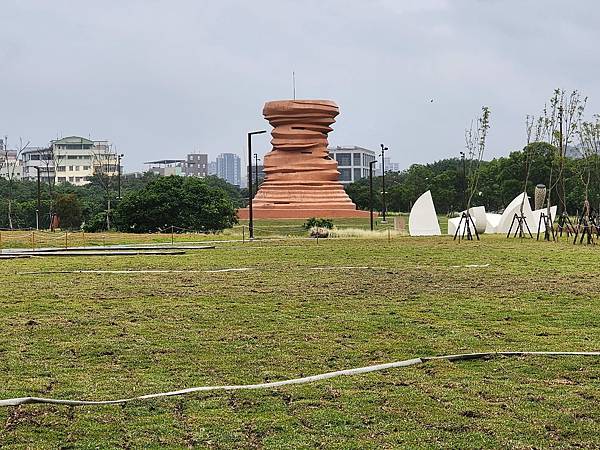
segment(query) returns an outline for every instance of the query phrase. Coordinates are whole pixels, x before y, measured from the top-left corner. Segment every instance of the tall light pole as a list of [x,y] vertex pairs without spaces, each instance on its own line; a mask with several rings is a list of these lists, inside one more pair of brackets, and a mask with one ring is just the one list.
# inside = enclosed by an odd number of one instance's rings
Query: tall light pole
[[370,219],[370,229],[372,232],[374,228],[373,217],[373,168],[377,161],[375,160],[369,162],[369,197]]
[[262,134],[266,133],[266,130],[260,130],[247,133],[248,168],[248,181],[249,203],[249,239],[254,239],[253,211],[253,200],[252,193],[253,189],[252,176],[252,135]]
[[462,165],[462,186],[463,208],[467,209],[466,201],[466,168],[465,153],[461,151],[460,153],[461,157]]
[[41,206],[41,202],[40,185],[41,184],[40,177],[40,167],[38,166],[34,166],[37,171],[37,197],[36,218],[36,230],[40,231],[39,230],[39,214]]
[[124,156],[124,154],[118,154],[118,162],[117,166],[118,174],[118,181],[117,179],[118,185],[118,198],[120,201],[121,197],[121,171],[122,173],[121,164],[121,158],[125,157]]
[[257,153],[254,154],[255,162],[255,171],[256,189],[256,193],[258,192],[259,182],[259,178],[258,161],[259,161]]
[[380,144],[381,148],[382,170],[382,223],[386,223],[386,202],[385,181],[385,160],[384,153],[389,149],[383,145],[385,144]]

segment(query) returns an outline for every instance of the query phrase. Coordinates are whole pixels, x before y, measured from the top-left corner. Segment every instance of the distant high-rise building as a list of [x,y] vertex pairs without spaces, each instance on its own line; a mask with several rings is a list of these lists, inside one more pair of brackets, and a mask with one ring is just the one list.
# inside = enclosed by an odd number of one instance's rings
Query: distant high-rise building
[[216,175],[231,184],[237,186],[241,186],[241,162],[240,158],[237,154],[229,153],[221,153],[216,160]]
[[187,155],[187,162],[185,170],[185,176],[205,177],[209,175],[209,171],[208,154],[193,153]]
[[212,161],[208,163],[208,175],[211,176],[216,176],[217,174],[217,165],[216,161]]

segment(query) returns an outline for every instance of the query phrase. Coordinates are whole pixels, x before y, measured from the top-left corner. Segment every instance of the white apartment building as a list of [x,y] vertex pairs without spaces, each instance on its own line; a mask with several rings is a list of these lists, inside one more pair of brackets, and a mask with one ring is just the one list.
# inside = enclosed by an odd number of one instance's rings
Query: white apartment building
[[18,158],[18,154],[17,150],[10,150],[5,147],[4,139],[0,139],[0,178],[19,180],[22,178],[22,166],[21,162]]
[[343,184],[349,184],[358,180],[369,176],[369,163],[376,160],[376,153],[368,149],[356,146],[337,146],[328,148],[329,156],[333,159],[337,161],[340,174],[339,181]]
[[113,177],[118,174],[119,159],[108,141],[93,141],[82,137],[70,136],[57,140],[51,141],[49,148],[28,148],[22,152],[23,179],[35,180],[39,169],[41,179],[45,181],[52,178],[55,183],[68,182],[75,185],[83,185],[88,183],[91,176],[98,173]]

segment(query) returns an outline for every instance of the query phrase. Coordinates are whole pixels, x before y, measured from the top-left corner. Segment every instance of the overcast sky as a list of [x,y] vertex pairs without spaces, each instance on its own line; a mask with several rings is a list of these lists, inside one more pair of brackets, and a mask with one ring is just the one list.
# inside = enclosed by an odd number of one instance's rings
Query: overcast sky
[[[486,104],[492,110],[487,157],[505,155],[524,146],[524,115],[538,113],[554,88],[577,89],[589,97],[587,115],[600,112],[600,80],[598,56],[600,1],[529,0],[115,0],[1,0],[0,36],[0,135],[8,135],[13,144],[19,136],[39,146],[58,136],[79,135],[111,140],[125,156],[125,170],[142,170],[145,159],[180,158],[193,151],[208,153],[213,158],[221,152],[244,153],[247,130],[270,128],[260,114],[265,101],[292,97],[292,70],[296,73],[297,98],[330,99],[338,103],[341,112],[329,138],[330,145],[356,145],[377,149],[382,142],[390,148],[390,157],[404,167],[456,155],[464,148],[464,130]],[[271,149],[267,137],[257,136],[254,144],[261,155]]]

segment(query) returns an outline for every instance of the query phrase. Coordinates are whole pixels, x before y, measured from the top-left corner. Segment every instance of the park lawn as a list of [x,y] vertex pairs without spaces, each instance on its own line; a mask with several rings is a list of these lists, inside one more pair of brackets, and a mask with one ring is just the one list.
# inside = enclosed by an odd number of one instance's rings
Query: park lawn
[[[42,258],[0,261],[0,372],[1,398],[36,396],[102,400],[203,385],[258,383],[422,356],[497,350],[600,351],[598,247],[484,236],[480,242],[455,242],[446,236],[438,238],[349,239],[222,242],[213,250],[193,251],[181,256]],[[501,357],[484,360],[457,362],[436,361],[421,365],[268,390],[198,394],[132,403],[125,406],[75,407],[28,405],[0,409],[0,443],[7,448],[104,447],[312,448],[446,447],[463,448],[600,447],[600,357]],[[178,273],[24,273],[87,270],[175,269]],[[251,268],[244,272],[205,273],[201,271],[230,268]]]

